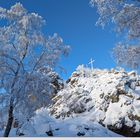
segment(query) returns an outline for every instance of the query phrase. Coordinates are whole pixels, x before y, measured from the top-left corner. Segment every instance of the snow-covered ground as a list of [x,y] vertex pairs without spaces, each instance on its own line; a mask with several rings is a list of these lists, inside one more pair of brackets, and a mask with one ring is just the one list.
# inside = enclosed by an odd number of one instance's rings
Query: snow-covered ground
[[[35,118],[33,118],[34,122],[33,125],[34,123],[35,130],[37,134],[38,135],[42,136],[47,130],[47,133],[50,129],[52,131],[53,135],[58,137],[60,136],[64,137],[63,136],[73,137],[74,136],[86,136],[99,137],[103,136],[104,137],[113,136],[117,137],[120,136],[110,131],[106,128],[105,128],[98,123],[91,120],[90,121],[90,117],[87,117],[91,114],[83,114],[80,116],[71,117],[63,120],[63,119],[48,118],[48,119],[46,118],[47,112],[45,109],[43,109],[39,111]],[[41,115],[45,113],[46,111],[46,115],[44,116]],[[38,125],[41,128],[39,129],[38,130]]]
[[[62,119],[56,119],[51,116],[49,116],[48,110],[45,108],[41,108],[40,110],[36,111],[36,115],[30,121],[30,122],[25,123],[20,130],[20,134],[25,134],[21,136],[27,137],[31,136],[36,137],[47,137],[49,132],[51,131],[53,136],[58,137],[72,137],[79,136],[96,137],[119,137],[121,136],[110,131],[106,128],[102,126],[98,123],[91,120],[90,119],[90,114],[85,113],[80,116],[71,117],[64,120]],[[12,130],[9,136],[16,136],[16,133],[17,129],[12,129]],[[0,133],[1,135],[3,134],[1,133]]]

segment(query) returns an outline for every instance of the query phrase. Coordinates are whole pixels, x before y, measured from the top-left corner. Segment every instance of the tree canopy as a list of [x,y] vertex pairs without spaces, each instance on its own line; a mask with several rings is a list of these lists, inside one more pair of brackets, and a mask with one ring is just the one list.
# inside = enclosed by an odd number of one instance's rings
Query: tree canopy
[[[46,73],[44,77],[44,72],[41,70],[49,70],[48,73],[52,71],[53,68],[58,64],[59,58],[63,55],[67,55],[69,51],[69,46],[64,44],[62,38],[56,33],[52,36],[46,36],[41,28],[46,24],[44,19],[36,13],[31,13],[26,10],[21,3],[17,3],[10,8],[11,9],[0,8],[0,19],[5,25],[0,27],[0,82],[1,82],[0,86],[6,90],[7,94],[9,94],[9,120],[7,124],[7,127],[5,131],[5,136],[8,136],[9,133],[8,130],[11,126],[12,122],[13,110],[15,113],[19,109],[15,109],[18,105],[18,107],[22,113],[25,112],[29,115],[32,111],[30,107],[29,99],[35,99],[34,95],[35,97],[40,96],[40,100],[38,100],[38,106],[40,107],[39,103],[42,104],[47,102],[43,102],[44,95],[48,96],[48,90],[52,89],[51,87],[53,76],[51,77]],[[36,108],[37,106],[33,107],[33,103],[31,108]],[[25,109],[27,104],[29,109]],[[24,110],[28,110],[28,114],[26,111]],[[45,94],[42,93],[45,92]],[[55,75],[57,74],[52,74]],[[10,121],[11,118],[11,123]]]
[[[101,25],[103,28],[106,24],[110,24],[115,25],[115,30],[117,33],[121,33],[124,37],[119,41],[122,43],[117,44],[115,48],[113,50],[113,54],[116,60],[117,64],[129,67],[130,68],[139,68],[140,66],[139,59],[138,55],[140,54],[140,29],[140,1],[138,0],[90,0],[90,3],[91,5],[96,7],[99,15],[99,18],[97,22],[97,25]],[[125,52],[124,49],[124,45],[125,47]],[[119,54],[123,54],[123,56]],[[124,57],[125,55],[125,59],[124,58]]]

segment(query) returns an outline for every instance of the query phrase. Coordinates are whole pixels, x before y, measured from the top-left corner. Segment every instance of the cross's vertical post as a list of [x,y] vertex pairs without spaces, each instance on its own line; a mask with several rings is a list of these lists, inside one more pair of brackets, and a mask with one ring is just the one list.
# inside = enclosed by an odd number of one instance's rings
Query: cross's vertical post
[[91,65],[91,69],[93,72],[93,64],[95,60],[94,61],[91,57],[89,64]]

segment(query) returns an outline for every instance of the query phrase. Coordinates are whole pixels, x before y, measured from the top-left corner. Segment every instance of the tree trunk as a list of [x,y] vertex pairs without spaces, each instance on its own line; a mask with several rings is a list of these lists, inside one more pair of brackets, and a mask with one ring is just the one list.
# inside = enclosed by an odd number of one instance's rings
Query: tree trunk
[[8,137],[12,126],[13,120],[13,105],[10,105],[9,112],[8,111],[9,116],[8,114],[8,119],[6,127],[4,134],[4,137]]

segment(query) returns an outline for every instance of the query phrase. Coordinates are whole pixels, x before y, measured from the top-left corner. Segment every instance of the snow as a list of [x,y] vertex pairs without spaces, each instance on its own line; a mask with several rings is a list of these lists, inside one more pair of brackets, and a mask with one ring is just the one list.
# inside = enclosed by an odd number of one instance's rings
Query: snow
[[140,116],[140,101],[136,101],[134,102],[133,103],[133,107],[135,111],[136,115]]
[[[53,136],[58,137],[73,137],[77,136],[100,137],[119,137],[123,135],[117,134],[110,130],[110,126],[120,131],[122,127],[125,126],[129,128],[131,132],[135,133],[140,131],[140,103],[140,80],[138,75],[132,75],[132,73],[128,73],[123,70],[119,71],[114,69],[109,70],[105,69],[106,70],[95,69],[91,71],[89,68],[85,68],[82,66],[77,69],[72,75],[69,80],[69,82],[65,83],[64,88],[60,90],[57,94],[52,100],[52,104],[48,107],[44,107],[37,110],[34,115],[20,127],[17,134],[17,128],[12,128],[12,131],[10,132],[10,136],[16,136],[22,133],[26,136],[41,137],[46,137],[53,134]],[[3,129],[0,133],[1,137],[3,133]]]
[[[55,100],[55,102],[50,109],[55,118],[56,117],[66,119],[72,116],[79,116],[88,111],[90,116],[92,121],[101,123],[107,127],[111,125],[112,126],[120,130],[122,126],[125,125],[131,128],[133,127],[135,132],[140,131],[140,125],[139,121],[140,115],[140,107],[139,103],[140,95],[140,82],[139,84],[140,79],[136,72],[133,71],[128,73],[123,70],[117,70],[113,69],[109,70],[105,69],[106,70],[95,69],[91,71],[89,68],[84,68],[81,65],[71,76],[68,83],[66,87],[58,93],[59,98]],[[62,111],[64,115],[62,115]],[[84,70],[84,75],[83,73]]]
[[[112,136],[116,137],[120,137],[121,136],[110,131],[106,128],[102,126],[98,123],[88,119],[90,118],[86,116],[91,115],[89,114],[83,114],[82,116],[72,117],[69,118],[65,120],[61,119],[56,119],[49,115],[47,108],[41,108],[41,109],[37,111],[35,117],[33,117],[31,122],[23,129],[29,129],[29,127],[35,128],[33,129],[36,131],[21,131],[26,135],[24,136],[47,136],[46,132],[50,131],[51,130],[54,136],[57,137],[72,137],[77,136],[81,134],[84,136],[95,137],[102,137],[100,136],[107,137]],[[30,132],[30,135],[29,134]]]
[[[47,108],[42,108],[37,111],[35,116],[32,118],[30,122],[23,124],[25,125],[20,128],[20,133],[21,133],[25,134],[22,136],[27,137],[31,136],[34,137],[45,137],[49,136],[45,133],[48,132],[51,130],[53,134],[53,136],[58,137],[73,137],[77,136],[96,137],[121,137],[121,136],[113,132],[102,126],[98,123],[91,120],[90,121],[90,117],[87,117],[92,115],[90,114],[84,114],[80,116],[71,117],[65,120],[61,119],[56,119],[49,115]],[[15,128],[13,128],[11,131],[9,136],[14,137],[18,135],[16,135],[17,129]],[[0,131],[0,136],[4,135],[3,134],[3,131]]]

